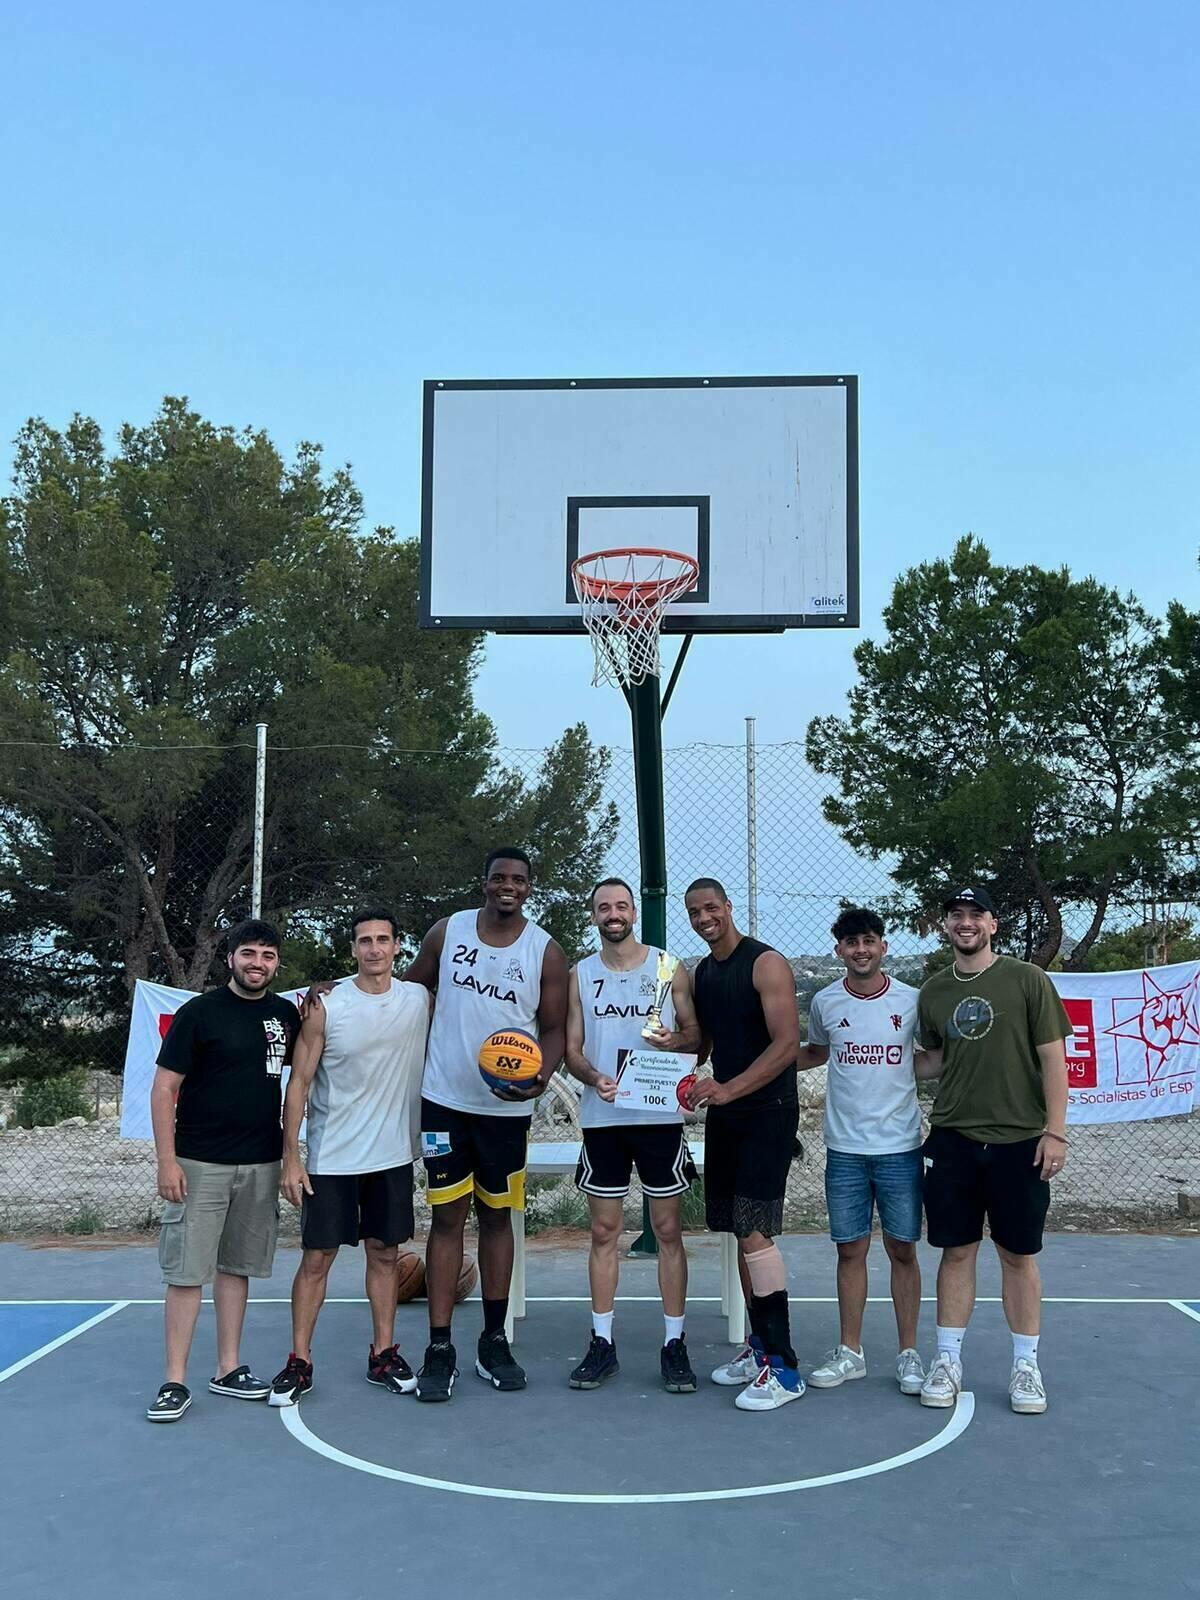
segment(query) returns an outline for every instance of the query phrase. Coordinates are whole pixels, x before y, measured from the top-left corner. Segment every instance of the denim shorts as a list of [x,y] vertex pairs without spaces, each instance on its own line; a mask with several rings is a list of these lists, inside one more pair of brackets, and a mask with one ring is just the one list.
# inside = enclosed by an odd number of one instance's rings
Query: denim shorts
[[826,1150],[825,1189],[831,1236],[835,1243],[848,1243],[871,1234],[873,1211],[877,1207],[882,1231],[900,1242],[916,1242],[921,1236],[923,1156],[919,1148],[906,1152],[873,1156],[843,1153],[830,1149]]

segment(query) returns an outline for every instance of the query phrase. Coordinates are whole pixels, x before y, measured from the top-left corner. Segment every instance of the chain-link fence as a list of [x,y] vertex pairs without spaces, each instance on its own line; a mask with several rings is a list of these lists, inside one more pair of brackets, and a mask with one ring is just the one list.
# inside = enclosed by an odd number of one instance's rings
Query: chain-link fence
[[[93,760],[84,750],[12,751],[30,794],[50,794],[50,810],[0,810],[0,1232],[135,1230],[154,1226],[158,1213],[152,1145],[119,1137],[121,1079],[132,977],[197,989],[220,979],[220,930],[250,910],[256,755],[252,744],[221,750],[132,749]],[[392,752],[325,743],[270,749],[267,767],[262,909],[286,928],[282,985],[341,973],[348,969],[347,914],[357,903],[381,898],[396,909],[411,949],[431,921],[475,897],[485,850],[496,842],[528,843],[541,870],[531,908],[576,956],[588,945],[587,885],[610,872],[638,884],[637,813],[630,751],[596,752],[584,738],[546,751],[448,752]],[[894,908],[898,891],[885,863],[859,857],[822,818],[823,785],[796,743],[750,748],[740,741],[666,750],[664,783],[669,865],[668,943],[689,961],[704,953],[683,912],[682,892],[694,876],[716,876],[727,887],[739,925],[778,948],[792,964],[802,1018],[814,993],[842,972],[830,949],[829,927],[843,902]],[[1055,1183],[1052,1226],[1113,1228],[1172,1225],[1182,1191],[1200,1192],[1200,1114],[1145,1122],[1073,1128],[1069,1168]],[[789,1183],[789,1227],[823,1226],[822,1071],[801,1075],[803,1154]],[[568,1181],[543,1179],[530,1183],[530,1227],[582,1224],[586,1212]],[[937,937],[894,925],[886,966],[900,980],[919,984]],[[573,1131],[570,1087],[537,1106],[534,1139],[564,1139]],[[1139,919],[1138,907],[1116,907],[1112,923]],[[1018,930],[1004,929],[1008,947],[1023,955]]]

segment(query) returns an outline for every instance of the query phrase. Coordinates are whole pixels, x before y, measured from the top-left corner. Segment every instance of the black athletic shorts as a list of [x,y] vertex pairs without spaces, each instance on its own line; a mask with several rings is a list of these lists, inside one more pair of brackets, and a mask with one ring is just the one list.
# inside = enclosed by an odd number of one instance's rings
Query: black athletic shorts
[[929,1244],[941,1248],[965,1245],[982,1240],[985,1216],[993,1241],[1015,1255],[1035,1255],[1042,1249],[1044,1223],[1049,1205],[1050,1187],[1033,1164],[1038,1138],[1029,1138],[1010,1143],[980,1143],[950,1128],[934,1128],[925,1141],[923,1193]]
[[525,1171],[530,1118],[464,1112],[422,1099],[422,1156],[426,1172],[427,1196],[431,1205],[450,1203],[473,1193],[477,1200],[495,1209],[524,1209]]
[[310,1174],[313,1195],[303,1194],[301,1213],[301,1242],[306,1249],[332,1250],[343,1244],[356,1245],[363,1239],[373,1239],[392,1246],[412,1239],[414,1231],[413,1191],[413,1167],[412,1163],[364,1175]]
[[800,1150],[797,1139],[798,1105],[794,1100],[740,1107],[737,1103],[708,1109],[706,1116],[704,1178],[707,1226],[711,1231],[730,1232],[743,1239],[755,1231],[771,1238],[782,1231],[786,1188],[791,1162]]
[[682,1195],[698,1177],[680,1124],[624,1125],[585,1128],[575,1182],[583,1193],[602,1198],[621,1198],[629,1193],[632,1171],[635,1165],[644,1194],[652,1199]]

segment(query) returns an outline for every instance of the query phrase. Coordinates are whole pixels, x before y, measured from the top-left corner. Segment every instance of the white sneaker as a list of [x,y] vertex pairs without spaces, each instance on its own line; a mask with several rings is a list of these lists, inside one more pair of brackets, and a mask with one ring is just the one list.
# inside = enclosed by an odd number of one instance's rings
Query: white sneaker
[[777,1409],[790,1401],[800,1398],[805,1392],[805,1381],[796,1370],[767,1362],[763,1364],[753,1382],[743,1389],[734,1400],[737,1408],[753,1411]]
[[840,1345],[828,1353],[823,1363],[812,1371],[808,1379],[810,1386],[825,1389],[840,1386],[844,1381],[866,1377],[867,1365],[864,1354],[855,1352],[844,1344]]
[[1014,1363],[1010,1379],[1009,1390],[1011,1408],[1017,1414],[1040,1414],[1047,1410],[1047,1400],[1044,1385],[1037,1362],[1022,1357]]
[[900,1352],[896,1360],[896,1377],[901,1393],[908,1395],[916,1395],[921,1393],[925,1375],[925,1370],[917,1349],[910,1347]]
[[947,1408],[955,1405],[962,1386],[962,1364],[951,1357],[948,1352],[939,1351],[920,1389],[920,1403],[925,1406]]
[[741,1386],[753,1381],[764,1364],[765,1357],[761,1346],[756,1338],[751,1337],[732,1360],[710,1372],[711,1381],[722,1386]]

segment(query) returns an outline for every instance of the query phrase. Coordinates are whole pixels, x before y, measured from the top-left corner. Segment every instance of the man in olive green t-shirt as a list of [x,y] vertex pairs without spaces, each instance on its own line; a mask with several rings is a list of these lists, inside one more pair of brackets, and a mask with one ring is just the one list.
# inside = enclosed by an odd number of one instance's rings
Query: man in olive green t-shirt
[[937,1350],[920,1396],[924,1406],[954,1406],[962,1384],[961,1346],[974,1303],[976,1262],[985,1216],[1001,1263],[1004,1305],[1014,1344],[1009,1389],[1012,1410],[1024,1414],[1045,1412],[1046,1394],[1037,1359],[1042,1288],[1036,1260],[1049,1203],[1049,1179],[1061,1171],[1066,1159],[1067,1078],[1064,1041],[1072,1030],[1061,1001],[1044,970],[991,950],[998,925],[991,897],[977,886],[955,892],[944,902],[945,930],[955,956],[952,964],[927,980],[920,992],[919,1027],[926,1054],[918,1075],[940,1079],[925,1147],[924,1199],[929,1243],[943,1250],[938,1277]]

